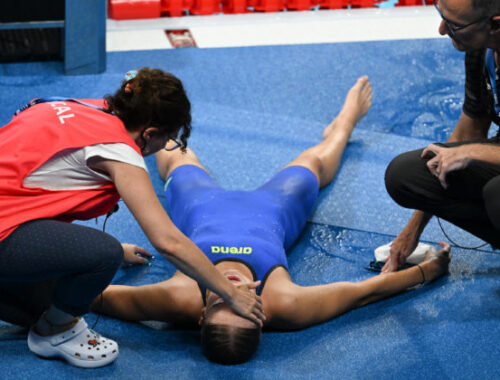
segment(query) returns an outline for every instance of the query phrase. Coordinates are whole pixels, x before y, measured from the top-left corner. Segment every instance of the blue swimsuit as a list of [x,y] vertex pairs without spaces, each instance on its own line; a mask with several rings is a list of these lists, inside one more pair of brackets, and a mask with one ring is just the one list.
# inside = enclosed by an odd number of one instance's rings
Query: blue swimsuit
[[184,165],[175,169],[168,178],[165,187],[165,192],[168,212],[176,226],[199,247],[214,264],[220,261],[238,261],[247,265],[254,275],[254,280],[260,280],[261,284],[256,293],[260,294],[268,276],[277,267],[288,268],[285,250],[289,248],[300,234],[316,200],[319,189],[317,179],[311,171],[301,166],[291,166],[280,171],[270,180],[258,189],[251,191],[228,191],[217,185],[203,169],[193,165]]

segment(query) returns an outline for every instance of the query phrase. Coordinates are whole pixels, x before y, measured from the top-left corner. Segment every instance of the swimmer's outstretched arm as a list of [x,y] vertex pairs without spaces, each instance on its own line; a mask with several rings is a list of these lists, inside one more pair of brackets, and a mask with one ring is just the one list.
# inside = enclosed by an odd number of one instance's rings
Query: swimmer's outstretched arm
[[358,283],[348,282],[340,282],[317,286],[303,287],[294,284],[282,274],[286,271],[279,273],[273,278],[274,271],[267,282],[262,295],[268,323],[265,325],[280,329],[298,329],[329,320],[348,311],[391,296],[424,282],[433,280],[446,273],[450,259],[449,254],[450,246],[444,245],[442,250],[432,255],[428,254],[425,261],[419,265],[422,271],[416,266],[397,272],[378,275]]
[[104,291],[101,296],[97,297],[92,304],[92,311],[120,319],[131,321],[139,321],[152,320],[183,324],[191,324],[196,325],[200,315],[203,304],[200,291],[195,281],[178,271],[171,279],[155,284],[140,286],[109,285]]

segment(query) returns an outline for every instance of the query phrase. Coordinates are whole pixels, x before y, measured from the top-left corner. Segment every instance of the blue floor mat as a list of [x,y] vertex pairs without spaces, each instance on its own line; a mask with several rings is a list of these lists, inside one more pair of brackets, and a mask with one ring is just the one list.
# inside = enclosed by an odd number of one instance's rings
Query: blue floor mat
[[[172,72],[183,80],[193,103],[194,130],[190,144],[219,183],[228,188],[250,189],[259,185],[304,149],[319,141],[323,128],[340,109],[346,92],[358,76],[368,73],[374,86],[374,102],[370,112],[353,133],[337,178],[322,193],[305,231],[288,255],[292,279],[303,286],[335,281],[358,281],[373,275],[364,269],[373,258],[373,249],[395,237],[411,213],[395,205],[385,193],[383,175],[386,166],[396,154],[447,138],[458,118],[463,97],[463,56],[454,50],[448,40],[403,41],[215,49],[189,49],[108,54],[108,69],[104,74],[69,77],[62,75],[62,63],[0,64],[0,124],[6,124],[15,110],[33,97],[54,95],[80,97],[101,97],[115,88],[128,70],[144,66],[159,67]],[[121,353],[116,363],[108,367],[90,371],[73,368],[63,362],[39,360],[28,351],[23,333],[9,325],[0,323],[1,376],[12,378],[72,378],[89,377],[130,379],[173,378],[181,379],[238,377],[243,379],[308,378],[493,378],[499,375],[499,286],[500,256],[487,252],[471,252],[455,249],[449,276],[434,283],[346,314],[332,321],[297,332],[266,332],[255,359],[241,366],[225,367],[206,362],[201,353],[198,331],[180,330],[161,323],[132,324],[102,317],[96,329],[119,342]],[[160,281],[173,274],[175,268],[159,256],[152,267],[123,269],[115,275],[114,283],[138,285]],[[135,243],[153,250],[123,204],[118,214],[109,219],[106,230],[122,241]],[[434,243],[444,239],[436,225],[430,225],[422,238]],[[154,168],[153,159],[147,160],[155,189],[162,200],[162,183]],[[475,239],[453,228],[452,232],[462,244],[475,244]],[[101,219],[84,223],[101,229]],[[97,317],[92,313],[87,318],[91,324]]]
[[[27,349],[24,334],[0,330],[0,348],[2,355],[0,374],[11,374],[8,378],[72,378],[91,375],[100,378],[132,379],[175,378],[181,379],[238,377],[243,379],[264,378],[392,378],[426,379],[433,378],[490,378],[500,374],[496,361],[500,353],[500,349],[496,343],[499,335],[499,289],[497,279],[500,266],[500,256],[477,252],[472,254],[455,249],[450,275],[428,285],[348,313],[329,322],[297,332],[265,332],[259,350],[251,361],[242,365],[230,367],[220,366],[207,362],[201,354],[198,331],[177,329],[164,323],[129,323],[101,317],[97,329],[120,343],[120,358],[111,366],[90,371],[73,368],[62,362],[36,359]],[[364,268],[373,257],[371,245],[383,244],[388,236],[310,223],[305,230],[300,240],[289,253],[290,273],[295,282],[304,286],[343,280],[359,281],[373,275]],[[162,280],[174,272],[173,267],[159,257],[151,267],[123,269],[118,272],[114,282],[138,285]],[[97,316],[91,313],[86,319],[91,324]],[[119,236],[131,231],[113,231]]]

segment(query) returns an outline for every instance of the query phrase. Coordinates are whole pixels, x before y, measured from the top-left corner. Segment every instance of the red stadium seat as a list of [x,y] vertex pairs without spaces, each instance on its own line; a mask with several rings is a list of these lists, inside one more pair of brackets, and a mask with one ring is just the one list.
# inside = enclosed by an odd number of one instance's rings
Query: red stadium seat
[[252,4],[254,7],[255,11],[262,12],[276,12],[281,11],[285,9],[285,5],[284,0],[255,0],[254,5]]
[[185,11],[191,8],[192,4],[192,0],[188,1],[184,0],[161,0],[161,14],[172,17],[178,17],[182,16]]
[[210,15],[215,13],[219,13],[221,12],[221,8],[219,0],[194,0],[192,8],[190,9],[190,13],[197,15]]
[[161,11],[161,0],[109,0],[108,5],[108,16],[113,19],[119,20],[130,19],[134,19],[155,18],[160,17]]
[[308,10],[312,7],[318,4],[317,1],[311,0],[285,0],[285,5],[286,9],[291,10],[297,10],[299,11],[304,10]]
[[236,14],[241,13],[245,13],[249,12],[247,0],[222,0],[222,9],[223,13],[232,13]]
[[334,9],[347,8],[349,4],[349,0],[320,0],[319,3],[321,9]]
[[423,0],[399,0],[399,2],[395,5],[398,6],[419,6],[423,5]]
[[354,8],[365,8],[374,7],[374,5],[376,1],[374,0],[351,0],[351,7]]

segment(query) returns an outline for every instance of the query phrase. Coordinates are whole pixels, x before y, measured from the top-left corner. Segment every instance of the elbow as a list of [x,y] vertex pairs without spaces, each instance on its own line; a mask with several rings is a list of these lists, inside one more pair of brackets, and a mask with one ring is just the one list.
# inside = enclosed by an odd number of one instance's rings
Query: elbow
[[175,261],[181,257],[184,249],[185,251],[186,244],[180,239],[169,237],[167,238],[159,239],[153,243],[156,250],[164,257],[169,261]]

